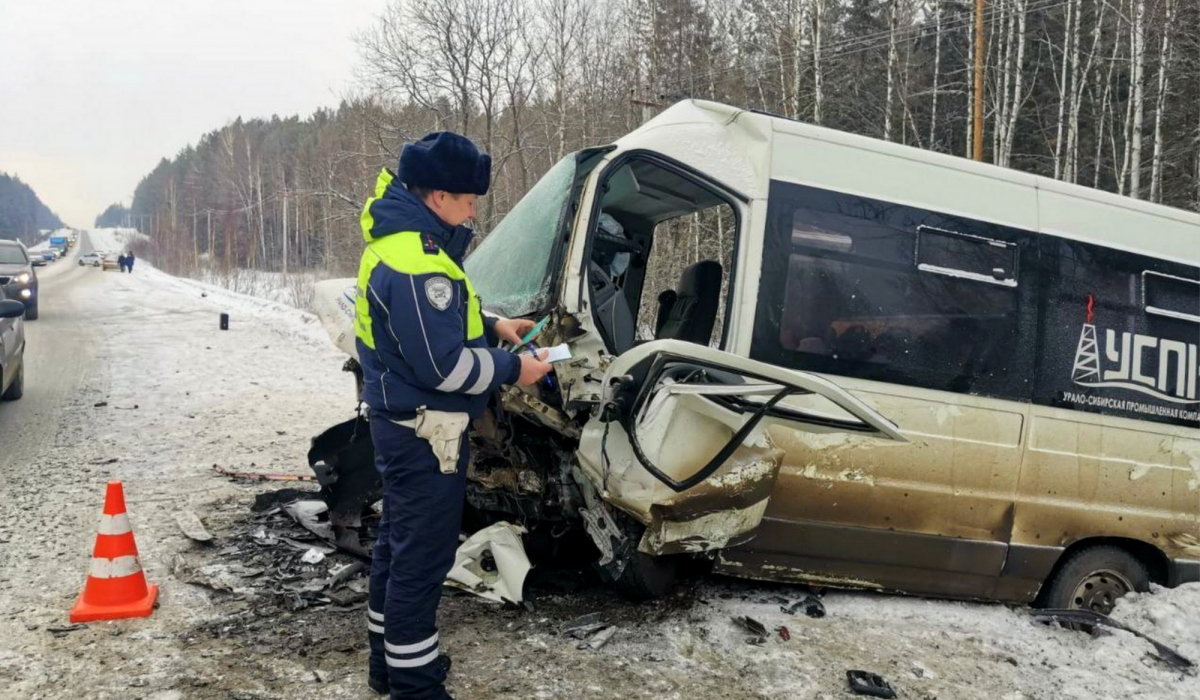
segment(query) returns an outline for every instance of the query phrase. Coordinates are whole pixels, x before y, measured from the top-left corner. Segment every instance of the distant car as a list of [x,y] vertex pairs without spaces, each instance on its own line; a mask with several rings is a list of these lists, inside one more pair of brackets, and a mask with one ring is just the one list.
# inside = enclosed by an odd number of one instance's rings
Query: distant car
[[17,400],[23,396],[23,365],[25,342],[23,321],[21,317],[25,312],[25,305],[19,301],[7,299],[4,292],[0,289],[0,400]]
[[102,257],[101,269],[105,271],[110,270],[115,270],[119,269],[119,264],[116,256],[107,254]]
[[84,255],[79,258],[78,263],[81,266],[89,265],[96,267],[100,267],[103,261],[103,257],[100,253],[92,252]]
[[25,307],[26,320],[35,320],[38,315],[38,281],[28,252],[20,242],[8,240],[0,240],[0,290],[3,290],[8,299],[22,302]]

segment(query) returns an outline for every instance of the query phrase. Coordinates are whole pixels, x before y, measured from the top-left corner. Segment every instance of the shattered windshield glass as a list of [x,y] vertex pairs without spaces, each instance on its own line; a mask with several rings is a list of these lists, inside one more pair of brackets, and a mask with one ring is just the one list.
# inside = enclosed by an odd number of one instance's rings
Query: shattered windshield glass
[[563,209],[568,200],[575,170],[575,155],[561,159],[517,204],[466,260],[465,269],[485,308],[508,317],[520,316],[536,311],[548,290],[550,258]]

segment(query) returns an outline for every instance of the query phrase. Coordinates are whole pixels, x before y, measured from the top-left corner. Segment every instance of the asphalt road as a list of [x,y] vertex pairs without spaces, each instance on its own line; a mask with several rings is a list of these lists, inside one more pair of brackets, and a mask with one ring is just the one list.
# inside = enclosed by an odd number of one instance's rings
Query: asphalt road
[[[98,372],[95,349],[98,341],[98,331],[88,320],[81,304],[102,280],[99,269],[77,265],[78,256],[92,248],[85,234],[81,234],[81,241],[66,258],[38,269],[40,303],[38,320],[25,323],[25,395],[20,401],[0,403],[0,474],[11,474],[36,461],[53,447],[53,437],[60,433],[68,401],[89,377],[95,379]],[[8,487],[0,484],[0,494],[4,494]]]

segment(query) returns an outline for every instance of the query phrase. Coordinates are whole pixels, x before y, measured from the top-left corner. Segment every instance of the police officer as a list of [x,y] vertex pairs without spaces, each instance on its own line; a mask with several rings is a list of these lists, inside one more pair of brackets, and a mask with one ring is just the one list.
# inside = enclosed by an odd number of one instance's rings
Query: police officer
[[371,571],[368,622],[370,650],[369,687],[394,699],[449,699],[444,685],[450,658],[440,653],[436,617],[443,581],[452,566],[460,532],[468,458],[467,423],[484,411],[490,394],[503,384],[534,384],[550,370],[550,365],[531,355],[519,355],[494,347],[501,340],[516,342],[533,327],[532,321],[496,318],[482,313],[480,301],[461,265],[473,232],[461,224],[474,217],[474,200],[489,189],[491,161],[470,140],[452,132],[435,132],[403,149],[396,175],[384,168],[360,216],[365,243],[357,284],[356,315],[357,350],[364,373],[363,401],[369,406],[371,431],[383,487],[383,512]]

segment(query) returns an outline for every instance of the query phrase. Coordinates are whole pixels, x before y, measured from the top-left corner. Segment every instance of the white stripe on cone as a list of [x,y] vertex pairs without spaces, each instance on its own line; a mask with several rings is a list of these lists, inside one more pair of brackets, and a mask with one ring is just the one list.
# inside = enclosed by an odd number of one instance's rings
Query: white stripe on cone
[[142,571],[138,557],[134,555],[120,556],[113,559],[97,558],[92,559],[89,575],[94,578],[107,579],[124,577],[136,574]]
[[122,535],[131,532],[131,527],[126,512],[114,515],[103,515],[99,527],[99,535]]

